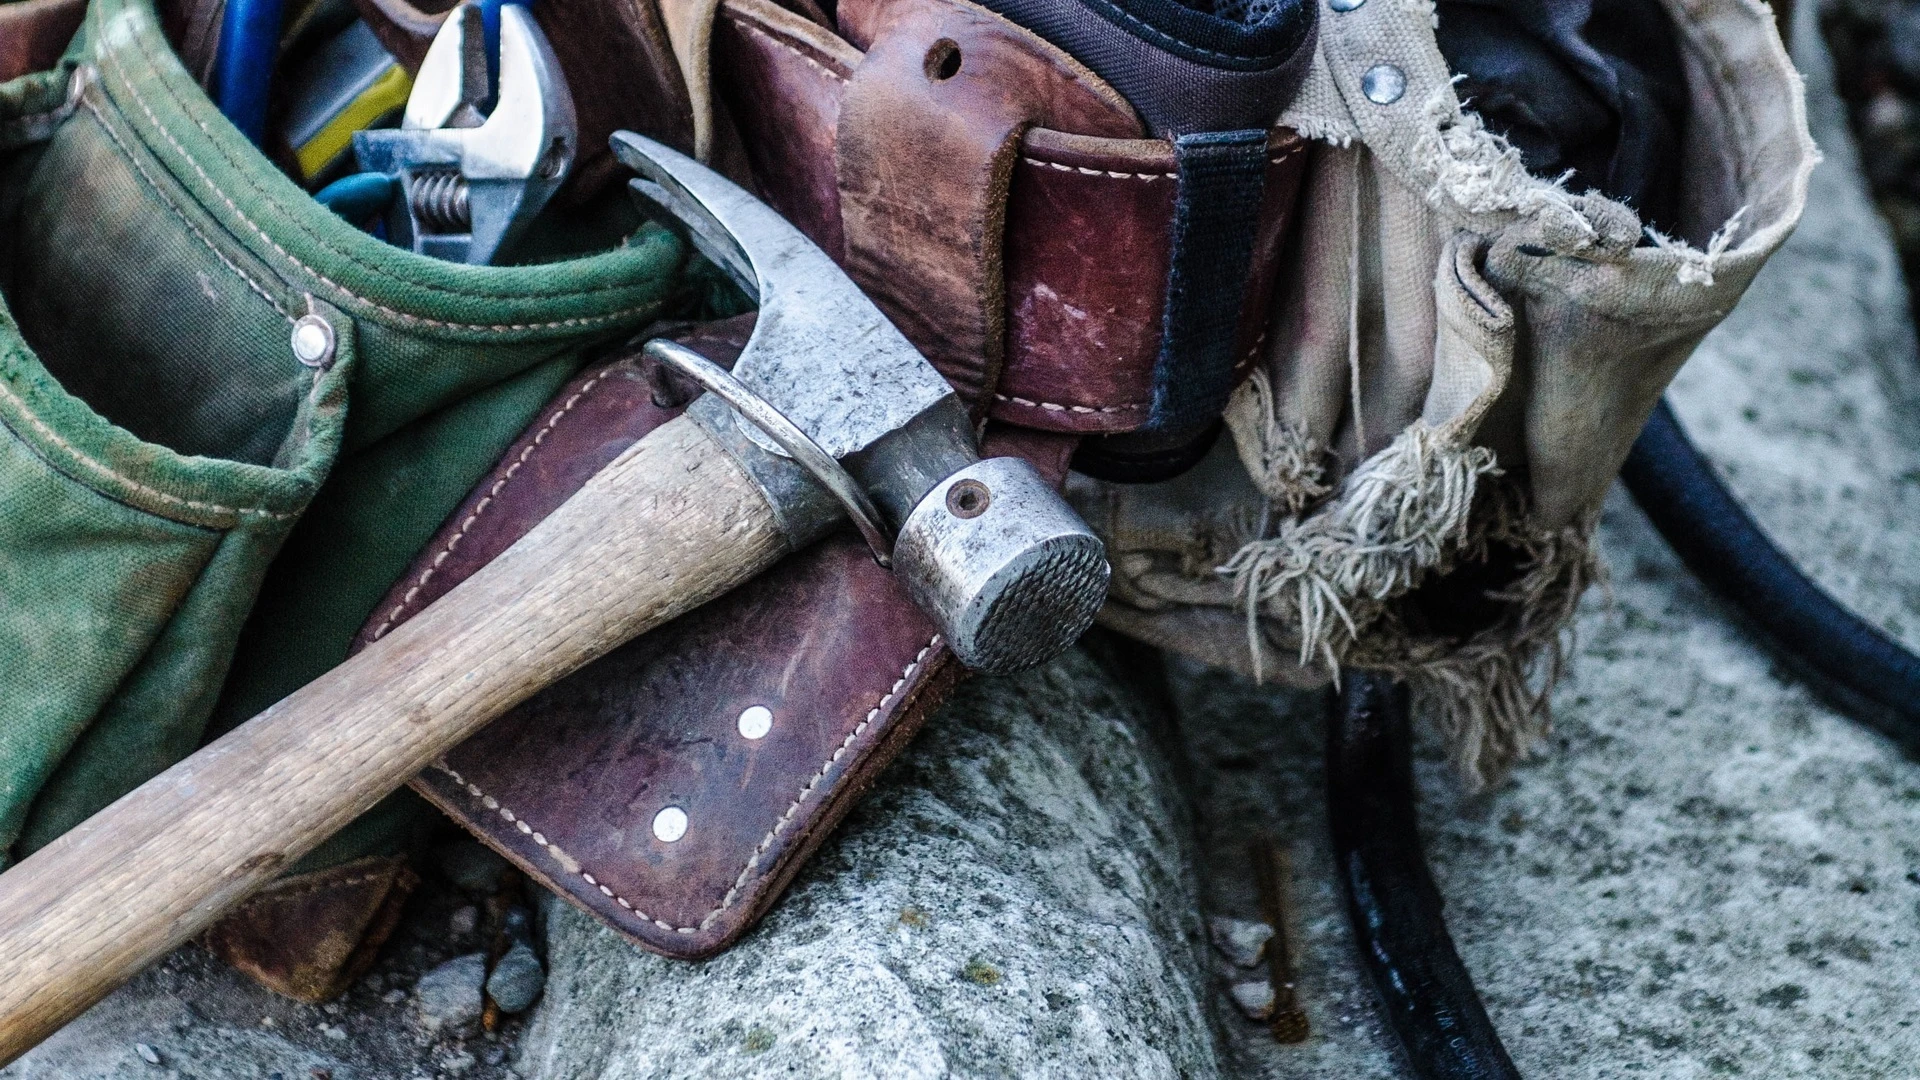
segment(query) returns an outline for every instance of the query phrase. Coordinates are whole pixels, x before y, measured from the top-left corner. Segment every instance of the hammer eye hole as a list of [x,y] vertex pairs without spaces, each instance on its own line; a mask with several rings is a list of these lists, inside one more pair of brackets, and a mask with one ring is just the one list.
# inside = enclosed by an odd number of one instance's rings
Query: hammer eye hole
[[946,501],[948,509],[956,518],[969,519],[977,517],[986,511],[991,501],[991,494],[987,486],[976,480],[968,479],[955,484],[948,491]]
[[951,78],[960,71],[962,64],[962,56],[958,45],[950,39],[941,38],[929,49],[925,62],[925,72],[932,81],[944,81]]

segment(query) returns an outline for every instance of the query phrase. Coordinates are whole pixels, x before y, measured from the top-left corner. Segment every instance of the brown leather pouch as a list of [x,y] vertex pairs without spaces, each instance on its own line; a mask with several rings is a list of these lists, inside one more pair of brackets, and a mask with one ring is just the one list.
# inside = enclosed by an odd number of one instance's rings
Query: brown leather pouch
[[[748,929],[962,673],[926,619],[851,533],[804,550],[732,594],[630,643],[497,720],[417,779],[414,788],[541,882],[652,950],[691,959],[716,952]],[[621,452],[678,411],[656,404],[647,359],[626,358],[590,367],[564,388],[419,557],[363,630],[359,647],[377,639],[497,556]],[[752,324],[750,316],[671,334],[724,365],[736,358]],[[1055,479],[1064,476],[1066,443],[1030,435],[990,449],[1023,451]]]

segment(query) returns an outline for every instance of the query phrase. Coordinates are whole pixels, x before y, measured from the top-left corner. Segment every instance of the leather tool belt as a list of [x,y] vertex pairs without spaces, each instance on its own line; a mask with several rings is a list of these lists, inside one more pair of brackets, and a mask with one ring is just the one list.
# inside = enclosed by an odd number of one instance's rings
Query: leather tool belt
[[[1205,184],[1206,160],[1148,132],[1126,100],[1057,48],[966,0],[842,3],[840,36],[819,22],[761,0],[733,0],[721,10],[710,47],[725,99],[712,157],[784,213],[841,263],[957,387],[985,426],[988,451],[1022,455],[1059,482],[1081,437],[1140,431],[1164,420],[1170,329],[1181,334],[1178,312],[1184,184]],[[625,647],[516,709],[417,779],[415,789],[546,885],[646,947],[671,956],[695,958],[723,949],[752,925],[963,672],[907,596],[850,533],[799,554],[745,588]],[[659,374],[638,354],[592,365],[566,385],[441,529],[373,613],[358,640],[376,640],[506,549],[621,451],[678,411]],[[1271,129],[1252,146],[1259,173],[1245,280],[1228,300],[1211,417],[1259,352],[1307,146],[1291,131]],[[223,952],[243,958],[285,932],[274,894],[315,884],[289,879],[228,923]],[[592,84],[600,58],[594,35],[560,32],[579,4],[536,7],[575,85]],[[436,19],[380,1],[360,4],[404,61]],[[752,325],[750,317],[671,333],[723,365],[736,355]],[[583,109],[583,147],[628,120],[609,108],[598,132]],[[688,123],[652,117],[653,132],[684,144]],[[684,835],[653,828],[667,806],[687,814]]]
[[[1197,214],[1235,196],[1200,194],[1215,163],[1192,138],[1151,127],[1090,71],[1040,38],[966,0],[844,0],[830,17],[805,0],[666,4],[663,18],[686,85],[696,147],[752,186],[835,256],[967,396],[990,432],[1028,431],[1059,460],[1081,439],[1070,494],[1109,543],[1115,593],[1102,620],[1140,638],[1228,666],[1312,683],[1347,663],[1409,679],[1470,777],[1493,776],[1541,734],[1559,636],[1596,568],[1588,541],[1601,495],[1660,389],[1794,225],[1813,157],[1785,56],[1767,18],[1730,0],[1670,6],[1690,90],[1682,212],[1650,238],[1633,207],[1536,177],[1458,101],[1426,7],[1375,3],[1322,10],[1300,91],[1259,145],[1261,177],[1239,289],[1192,289]],[[819,728],[814,761],[793,760],[770,796],[758,750],[722,747],[745,699],[664,702],[652,723],[688,725],[683,743],[650,734],[597,815],[560,845],[627,844],[628,876],[616,888],[595,868],[562,883],[580,901],[655,948],[685,956],[718,946],[768,901],[856,786],[897,743],[860,724],[885,722],[942,659],[908,628],[882,650],[880,629],[861,628],[842,665],[819,653],[758,656],[742,634],[772,633],[742,607],[780,586],[773,580],[701,617],[738,650],[659,663],[749,684],[760,670],[845,672],[865,654],[895,662],[861,670],[870,700],[792,719]],[[465,768],[422,781],[441,803],[530,867],[569,865],[487,805],[502,778],[586,775],[527,738]],[[1172,483],[1128,486],[1087,479],[1092,444],[1177,432],[1224,399],[1231,440]],[[732,764],[698,774],[704,807],[753,791],[755,821],[669,850],[647,840],[647,815],[667,797],[655,777],[688,775],[696,728],[721,741],[699,748]],[[1183,414],[1168,379],[1168,356],[1198,357],[1199,407]],[[827,626],[846,589],[777,607],[794,624]],[[604,694],[590,728],[606,733],[637,698]],[[787,574],[826,572],[819,552],[796,560]],[[626,911],[673,896],[674,914]],[[693,861],[714,868],[691,895]],[[892,730],[910,729],[923,692]]]

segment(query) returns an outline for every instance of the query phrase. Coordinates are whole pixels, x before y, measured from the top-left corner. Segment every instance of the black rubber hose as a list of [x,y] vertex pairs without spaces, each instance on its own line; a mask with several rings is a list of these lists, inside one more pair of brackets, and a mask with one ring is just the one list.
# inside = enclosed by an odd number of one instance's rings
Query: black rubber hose
[[1487,1015],[1470,976],[1454,948],[1442,914],[1443,902],[1428,868],[1418,833],[1411,763],[1411,731],[1407,691],[1385,677],[1350,671],[1343,673],[1343,690],[1330,709],[1327,769],[1328,798],[1334,853],[1360,955],[1414,1074],[1423,1080],[1515,1080],[1519,1076]]
[[1669,405],[1663,399],[1636,442],[1620,474],[1631,494],[1690,571],[1739,611],[1767,645],[1821,696],[1915,752],[1920,752],[1920,659],[1879,629],[1855,615],[1814,583],[1771,541],[1723,483],[1690,440]]

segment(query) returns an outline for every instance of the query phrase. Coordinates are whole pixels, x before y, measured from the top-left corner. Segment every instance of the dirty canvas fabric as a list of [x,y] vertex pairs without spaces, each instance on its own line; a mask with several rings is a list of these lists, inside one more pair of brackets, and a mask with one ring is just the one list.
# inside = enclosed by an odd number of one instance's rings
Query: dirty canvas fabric
[[1576,599],[1599,572],[1589,541],[1601,497],[1660,392],[1702,337],[1726,314],[1799,217],[1816,152],[1807,133],[1801,89],[1765,7],[1733,0],[1668,3],[1687,86],[1672,234],[1650,229],[1629,205],[1527,172],[1518,150],[1463,107],[1435,38],[1436,8],[1413,0],[1375,0],[1347,11],[1324,10],[1312,74],[1281,121],[1320,142],[1305,185],[1295,252],[1282,282],[1264,361],[1235,394],[1226,417],[1231,437],[1191,474],[1164,484],[1126,487],[1077,478],[1072,491],[1084,514],[1107,536],[1116,576],[1105,621],[1136,636],[1213,663],[1301,683],[1327,680],[1341,664],[1385,670],[1410,680],[1471,776],[1487,778],[1524,751],[1544,727],[1545,694]]
[[[204,738],[246,624],[236,712],[269,702],[342,657],[355,627],[423,541],[589,351],[644,326],[675,293],[684,249],[669,236],[613,214],[595,221],[605,237],[601,253],[522,267],[468,267],[415,256],[360,233],[311,200],[229,126],[173,56],[147,0],[97,0],[61,66],[0,86],[0,651],[0,853],[19,858],[188,752]],[[303,318],[333,339],[327,356],[304,364],[289,342]],[[264,582],[275,603],[247,623]]]

